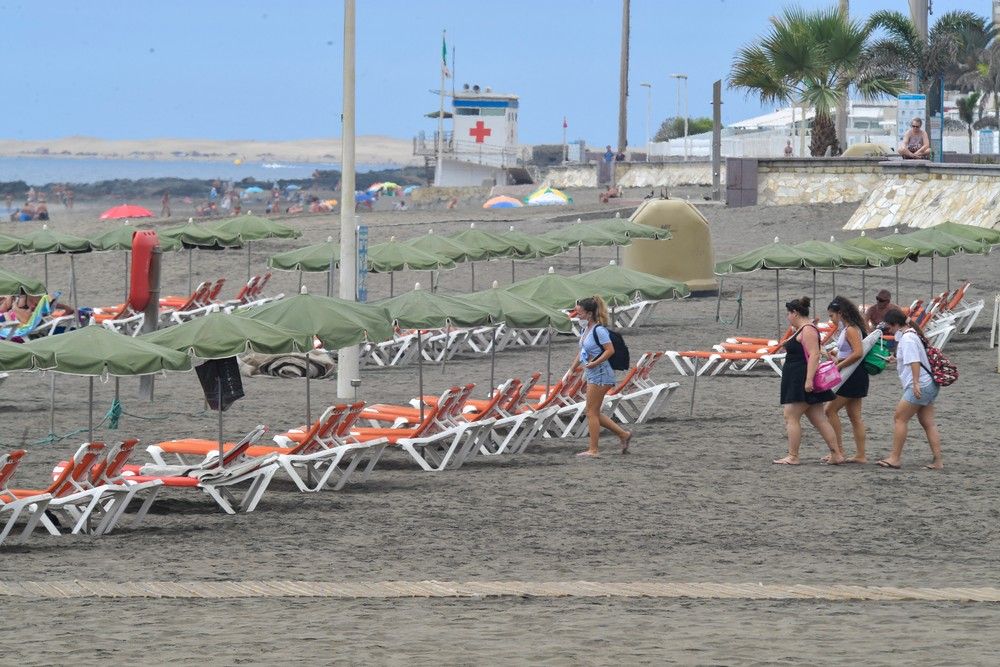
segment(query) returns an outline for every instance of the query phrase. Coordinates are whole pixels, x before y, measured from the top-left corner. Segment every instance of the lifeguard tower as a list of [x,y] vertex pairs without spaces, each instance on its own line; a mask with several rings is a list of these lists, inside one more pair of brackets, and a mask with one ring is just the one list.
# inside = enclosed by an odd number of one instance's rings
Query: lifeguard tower
[[[494,92],[489,88],[466,84],[452,95],[452,111],[443,116],[452,122],[452,131],[444,133],[443,140],[439,145],[436,131],[429,142],[423,132],[414,140],[414,154],[424,156],[428,164],[435,163],[434,185],[444,187],[461,186],[502,185],[533,182],[524,165],[518,142],[518,125],[519,101],[516,95]],[[439,112],[432,112],[427,116],[437,118]]]

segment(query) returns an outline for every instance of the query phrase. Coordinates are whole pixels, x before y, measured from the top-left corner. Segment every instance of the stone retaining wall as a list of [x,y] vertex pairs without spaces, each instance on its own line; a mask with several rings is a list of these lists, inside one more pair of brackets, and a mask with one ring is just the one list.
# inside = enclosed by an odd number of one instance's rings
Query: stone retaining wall
[[985,227],[995,227],[1000,221],[1000,166],[987,165],[946,164],[922,162],[914,163],[884,162],[879,165],[882,172],[881,179],[864,200],[844,228],[851,230],[872,229],[903,224],[913,227],[928,227],[947,220]]
[[[616,183],[622,187],[631,188],[689,185],[712,185],[711,162],[701,161],[655,163],[635,162],[626,162],[616,163]],[[597,164],[584,164],[553,167],[546,173],[545,182],[556,188],[598,187]],[[725,182],[725,169],[723,164],[720,179]]]
[[760,159],[757,163],[757,204],[762,205],[781,205],[815,203],[838,203],[862,201],[884,179],[878,158],[813,158],[807,159],[779,158],[775,159]]

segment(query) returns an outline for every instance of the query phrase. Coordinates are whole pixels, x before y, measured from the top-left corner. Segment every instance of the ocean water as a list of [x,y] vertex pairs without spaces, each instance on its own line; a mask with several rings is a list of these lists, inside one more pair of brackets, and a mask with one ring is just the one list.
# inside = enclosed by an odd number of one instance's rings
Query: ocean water
[[[341,165],[334,163],[253,162],[248,161],[238,165],[230,161],[176,160],[145,160],[45,157],[0,157],[0,182],[23,180],[30,185],[38,186],[53,183],[92,183],[105,180],[169,177],[201,179],[240,180],[249,177],[264,181],[309,178],[315,170],[339,169]],[[361,165],[356,168],[358,172],[393,168],[399,165]]]

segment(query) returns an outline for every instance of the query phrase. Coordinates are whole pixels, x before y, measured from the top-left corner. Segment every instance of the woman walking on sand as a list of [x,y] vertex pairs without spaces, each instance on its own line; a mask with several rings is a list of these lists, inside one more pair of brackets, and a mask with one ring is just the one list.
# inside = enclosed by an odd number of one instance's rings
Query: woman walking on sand
[[824,439],[831,452],[827,464],[843,464],[844,459],[833,429],[824,413],[822,404],[835,399],[831,390],[819,392],[814,391],[814,380],[820,357],[819,332],[809,316],[811,300],[806,296],[785,303],[788,312],[787,319],[794,332],[785,342],[786,357],[781,380],[781,398],[788,441],[788,455],[772,462],[781,465],[798,465],[801,439],[801,417],[805,415]]
[[596,295],[578,301],[575,310],[583,325],[579,341],[579,354],[574,366],[583,365],[586,383],[586,412],[589,431],[589,449],[577,454],[577,457],[599,458],[599,440],[601,428],[607,428],[619,437],[622,454],[627,454],[633,433],[624,429],[601,411],[605,395],[617,383],[609,359],[614,353],[614,347],[607,328],[609,323],[607,307],[602,298]]
[[897,469],[901,467],[902,450],[907,437],[909,422],[915,414],[925,432],[932,454],[932,462],[924,467],[931,469],[943,469],[939,430],[935,421],[935,402],[939,389],[930,372],[930,364],[926,351],[926,339],[919,327],[913,323],[899,310],[891,310],[884,315],[885,333],[896,338],[897,344],[895,356],[898,374],[903,388],[903,395],[896,408],[894,416],[893,447],[890,454],[876,463],[882,467]]
[[[862,364],[858,364],[850,375],[835,393],[835,398],[826,404],[825,415],[833,428],[838,446],[843,451],[842,425],[839,413],[845,408],[850,421],[856,448],[854,456],[845,460],[846,463],[866,463],[866,441],[865,426],[862,416],[862,399],[866,397],[869,389],[869,375]],[[837,367],[841,371],[860,361],[864,355],[863,339],[869,333],[863,317],[856,305],[848,299],[837,295],[828,306],[828,311],[831,321],[838,330],[837,347]]]

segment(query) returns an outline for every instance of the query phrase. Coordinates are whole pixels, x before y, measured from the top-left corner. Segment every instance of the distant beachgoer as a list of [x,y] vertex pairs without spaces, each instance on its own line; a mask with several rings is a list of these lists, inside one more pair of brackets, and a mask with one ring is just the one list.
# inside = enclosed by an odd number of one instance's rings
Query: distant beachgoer
[[781,397],[788,442],[788,455],[772,462],[781,465],[798,465],[801,440],[801,417],[805,415],[823,438],[831,452],[828,464],[844,464],[844,457],[837,443],[835,431],[825,416],[822,404],[835,399],[831,390],[814,391],[814,379],[821,353],[819,332],[809,316],[810,310],[810,299],[806,296],[786,302],[787,318],[794,332],[784,343],[786,358],[781,377]]
[[26,198],[28,203],[35,203],[37,193],[34,187],[30,187],[27,193],[27,197]]
[[8,211],[13,207],[13,196],[9,193],[7,193],[4,198],[5,202],[5,207]]
[[[867,396],[869,388],[869,375],[863,364],[858,364],[836,393],[834,400],[826,404],[825,413],[827,418],[834,430],[838,445],[843,452],[842,427],[839,412],[845,407],[851,425],[856,448],[854,456],[845,460],[849,463],[866,463],[866,439],[865,426],[862,416],[862,399]],[[837,340],[837,367],[841,371],[861,360],[864,355],[863,338],[869,333],[857,306],[847,298],[837,295],[828,306],[828,313],[832,322],[839,332]]]
[[896,337],[897,345],[895,361],[903,392],[894,414],[893,445],[891,453],[876,463],[881,467],[897,469],[901,467],[902,452],[907,436],[909,422],[915,414],[925,432],[932,455],[932,462],[924,467],[931,469],[943,468],[940,433],[935,421],[935,402],[939,389],[930,372],[930,364],[926,351],[926,338],[920,328],[906,317],[901,310],[895,309],[887,312],[883,319],[885,334]]
[[865,319],[869,327],[873,328],[881,324],[886,313],[890,310],[900,308],[896,304],[892,303],[890,290],[882,289],[876,293],[876,303],[867,308],[865,314]]
[[171,217],[170,198],[169,191],[165,191],[161,199],[161,208],[160,217]]
[[925,159],[929,157],[931,150],[928,134],[922,129],[923,120],[918,117],[911,119],[910,128],[905,134],[898,148],[898,153],[905,159]]
[[47,206],[44,202],[40,202],[36,208],[35,213],[35,219],[43,221],[49,221],[49,215]]
[[75,193],[71,190],[67,190],[66,193],[67,203],[67,207],[71,210],[73,210]]
[[458,197],[452,197],[450,201],[449,201],[447,205],[447,209],[453,209],[457,207],[458,203]]
[[594,458],[599,457],[599,440],[602,427],[611,431],[619,437],[622,454],[628,454],[632,433],[626,430],[601,411],[605,395],[614,387],[617,381],[609,360],[615,351],[607,328],[609,321],[607,307],[601,296],[594,295],[577,301],[574,311],[583,324],[579,340],[579,353],[573,367],[583,366],[586,383],[586,408],[589,436],[589,448],[576,456]]
[[624,150],[620,150],[616,155],[615,157],[615,161],[618,162],[624,162],[626,159],[626,154]]
[[783,150],[785,157],[793,157],[794,151],[791,140],[789,139],[786,144]]
[[209,200],[213,202],[218,198],[218,192],[217,187],[213,186],[210,191],[209,196]]
[[615,158],[615,154],[610,145],[607,145],[605,153],[603,154],[603,158],[604,162],[609,164],[613,162]]
[[621,188],[613,185],[609,185],[605,192],[601,193],[599,196],[600,201],[603,203],[609,203],[611,198],[619,198],[622,196],[622,192]]

